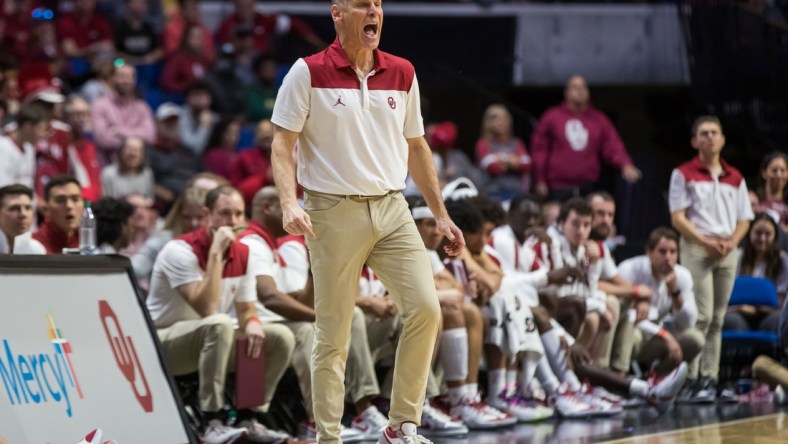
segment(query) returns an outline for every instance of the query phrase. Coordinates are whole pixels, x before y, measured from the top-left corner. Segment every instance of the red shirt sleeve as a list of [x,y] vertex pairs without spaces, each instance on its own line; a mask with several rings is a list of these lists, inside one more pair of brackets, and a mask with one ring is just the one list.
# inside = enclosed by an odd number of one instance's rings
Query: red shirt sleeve
[[602,128],[602,150],[601,155],[604,162],[615,166],[619,168],[633,164],[633,163],[625,148],[624,144],[612,123],[607,117],[601,114],[600,124]]
[[517,171],[519,173],[525,173],[531,170],[532,166],[532,160],[530,156],[527,151],[526,147],[523,141],[518,138],[517,141],[516,153],[519,161]]
[[493,177],[500,176],[506,172],[506,167],[491,151],[490,145],[486,139],[480,138],[477,142],[475,151],[477,164],[489,174]]

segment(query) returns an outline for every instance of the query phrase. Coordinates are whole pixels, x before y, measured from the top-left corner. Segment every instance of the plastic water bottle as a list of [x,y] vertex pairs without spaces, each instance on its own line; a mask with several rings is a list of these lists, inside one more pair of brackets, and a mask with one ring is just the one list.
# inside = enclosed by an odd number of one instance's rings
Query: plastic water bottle
[[96,254],[96,221],[89,201],[85,201],[82,217],[79,226],[79,244],[80,254],[85,255],[91,255]]

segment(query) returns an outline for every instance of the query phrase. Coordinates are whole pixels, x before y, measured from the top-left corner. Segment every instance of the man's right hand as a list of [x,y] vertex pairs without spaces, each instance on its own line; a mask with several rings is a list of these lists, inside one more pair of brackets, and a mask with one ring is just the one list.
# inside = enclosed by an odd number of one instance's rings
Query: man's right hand
[[549,193],[549,189],[546,183],[547,182],[540,182],[542,181],[538,182],[534,185],[534,191],[538,196],[542,197],[546,197]]
[[309,216],[301,207],[296,204],[284,206],[283,205],[282,210],[283,228],[289,233],[295,235],[309,235],[312,239],[316,239],[316,236],[312,229],[312,224]]
[[556,284],[561,285],[570,283],[577,279],[582,278],[582,272],[578,268],[574,267],[565,267],[548,272],[547,277],[549,284]]
[[216,253],[223,254],[225,251],[235,239],[235,234],[233,231],[232,227],[226,226],[222,226],[215,230],[213,234],[213,238],[210,249],[212,253]]
[[663,334],[662,339],[664,340],[667,350],[667,357],[673,364],[678,365],[683,359],[682,350],[679,343],[676,340],[669,332],[665,331]]

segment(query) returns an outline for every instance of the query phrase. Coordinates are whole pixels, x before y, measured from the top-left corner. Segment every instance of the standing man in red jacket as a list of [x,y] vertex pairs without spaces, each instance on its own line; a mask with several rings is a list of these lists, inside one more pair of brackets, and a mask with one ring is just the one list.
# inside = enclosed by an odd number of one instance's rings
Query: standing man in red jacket
[[588,87],[584,78],[577,75],[568,80],[565,90],[565,102],[547,110],[540,119],[532,136],[531,151],[534,168],[535,192],[542,197],[562,201],[574,196],[585,195],[593,191],[600,177],[603,163],[613,165],[619,168],[624,179],[631,184],[640,179],[641,173],[631,160],[618,133],[610,120],[601,112],[591,105]]

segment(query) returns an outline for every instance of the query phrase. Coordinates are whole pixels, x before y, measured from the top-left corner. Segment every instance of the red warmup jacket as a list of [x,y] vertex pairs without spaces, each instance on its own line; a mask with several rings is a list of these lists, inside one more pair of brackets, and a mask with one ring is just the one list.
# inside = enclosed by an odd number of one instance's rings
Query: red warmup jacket
[[603,113],[589,105],[584,112],[577,113],[570,109],[565,102],[546,111],[539,121],[532,137],[531,152],[534,167],[533,174],[536,181],[545,181],[550,189],[561,189],[592,184],[599,180],[603,163],[622,168],[633,163],[612,123]]

